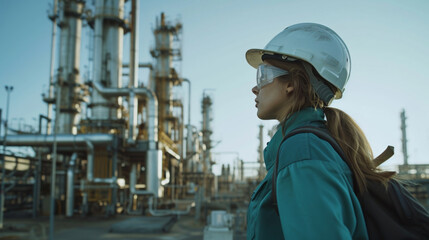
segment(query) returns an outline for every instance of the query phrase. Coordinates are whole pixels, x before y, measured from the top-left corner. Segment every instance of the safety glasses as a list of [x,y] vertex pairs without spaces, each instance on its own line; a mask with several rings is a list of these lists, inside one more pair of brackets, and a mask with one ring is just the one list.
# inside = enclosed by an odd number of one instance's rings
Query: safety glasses
[[271,65],[263,64],[262,64],[258,66],[257,71],[257,85],[258,89],[260,89],[264,86],[268,84],[273,82],[275,78],[288,74],[288,71],[275,67]]

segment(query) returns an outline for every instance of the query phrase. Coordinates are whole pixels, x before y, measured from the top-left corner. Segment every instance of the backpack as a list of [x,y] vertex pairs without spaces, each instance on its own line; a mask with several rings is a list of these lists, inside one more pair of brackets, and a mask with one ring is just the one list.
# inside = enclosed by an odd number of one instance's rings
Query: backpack
[[[354,191],[360,203],[365,220],[368,233],[369,239],[387,239],[391,240],[400,239],[429,239],[429,214],[407,190],[401,183],[394,179],[389,179],[387,191],[383,184],[375,181],[367,181],[367,191],[361,194],[357,191],[355,183]],[[328,142],[340,156],[343,160],[346,159],[345,154],[326,128],[311,126],[305,126],[293,130],[284,137],[278,150],[272,181],[272,193],[273,205],[278,215],[278,210],[276,194],[276,185],[279,157],[280,148],[283,142],[290,137],[302,133],[311,133]],[[393,147],[391,147],[391,154],[385,152],[375,159],[378,164],[386,160],[393,155]],[[353,179],[354,184],[356,179]]]

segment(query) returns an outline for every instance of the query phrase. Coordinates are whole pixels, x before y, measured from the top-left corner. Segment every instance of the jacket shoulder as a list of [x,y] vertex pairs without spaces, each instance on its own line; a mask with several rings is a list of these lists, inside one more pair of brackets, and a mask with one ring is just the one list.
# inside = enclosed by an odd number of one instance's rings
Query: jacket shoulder
[[292,164],[300,161],[313,160],[319,160],[331,162],[343,162],[340,157],[329,143],[321,139],[312,133],[301,133],[293,136],[287,139],[280,145],[279,152],[279,163],[278,168],[279,170]]

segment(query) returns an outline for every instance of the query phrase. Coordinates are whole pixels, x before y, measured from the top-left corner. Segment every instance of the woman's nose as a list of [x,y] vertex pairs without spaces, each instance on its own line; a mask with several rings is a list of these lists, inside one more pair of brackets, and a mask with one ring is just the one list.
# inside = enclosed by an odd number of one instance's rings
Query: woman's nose
[[256,86],[255,85],[252,89],[252,92],[256,95],[258,95],[259,91],[258,87]]

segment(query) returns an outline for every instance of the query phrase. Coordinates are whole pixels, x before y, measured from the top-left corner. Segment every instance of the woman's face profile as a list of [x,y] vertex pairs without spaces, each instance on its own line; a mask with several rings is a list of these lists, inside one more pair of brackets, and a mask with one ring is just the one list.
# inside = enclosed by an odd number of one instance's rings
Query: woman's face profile
[[257,115],[259,119],[266,120],[276,119],[280,121],[282,116],[283,116],[288,104],[287,99],[287,94],[288,88],[277,77],[273,82],[268,84],[264,86],[260,89],[256,86],[253,87],[252,90],[256,97],[255,99],[257,111]]

